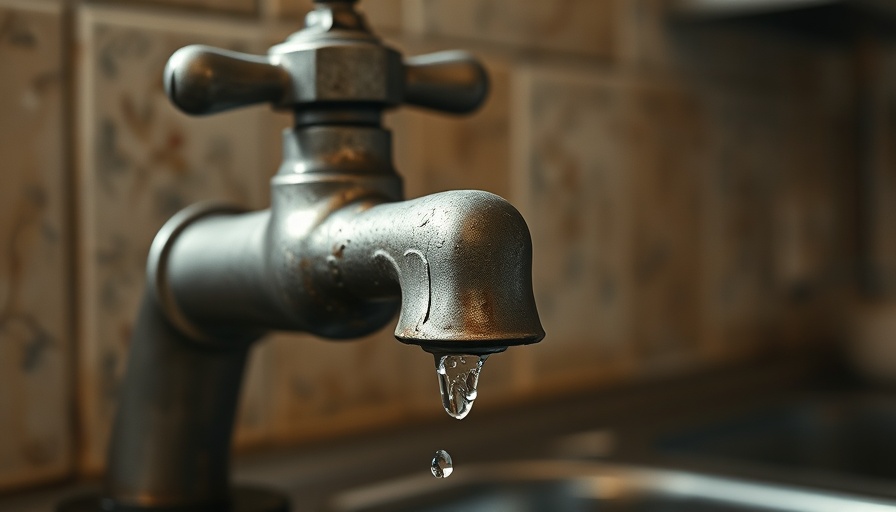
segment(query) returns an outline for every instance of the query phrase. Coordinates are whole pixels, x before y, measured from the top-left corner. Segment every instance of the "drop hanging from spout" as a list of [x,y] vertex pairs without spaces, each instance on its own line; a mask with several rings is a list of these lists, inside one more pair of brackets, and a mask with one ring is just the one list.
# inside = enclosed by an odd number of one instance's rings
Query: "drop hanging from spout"
[[459,420],[464,419],[469,413],[478,395],[478,386],[480,374],[488,355],[454,355],[434,354],[435,363],[443,406],[446,412],[452,417]]

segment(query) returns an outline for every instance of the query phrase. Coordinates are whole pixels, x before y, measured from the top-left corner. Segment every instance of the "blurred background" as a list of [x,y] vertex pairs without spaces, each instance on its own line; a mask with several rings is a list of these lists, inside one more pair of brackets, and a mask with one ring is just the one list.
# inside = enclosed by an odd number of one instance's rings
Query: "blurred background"
[[[484,109],[470,117],[451,118],[408,109],[388,116],[395,138],[396,162],[410,197],[448,189],[479,188],[505,196],[524,213],[533,235],[535,292],[547,339],[490,358],[483,372],[475,414],[735,365],[832,351],[871,380],[896,381],[896,279],[896,44],[887,39],[889,7],[883,2],[704,0],[363,0],[360,4],[374,30],[408,55],[462,47],[482,57],[492,76],[492,94]],[[260,209],[268,205],[268,181],[280,162],[280,134],[290,116],[259,107],[207,118],[188,118],[169,105],[160,81],[167,57],[182,45],[201,43],[258,54],[299,28],[309,0],[154,0],[112,1],[0,0],[0,493],[100,473],[151,240],[166,218],[198,199],[224,199]],[[238,450],[263,450],[352,436],[397,425],[444,421],[431,355],[395,341],[390,328],[368,339],[347,343],[276,334],[254,349],[238,422]]]

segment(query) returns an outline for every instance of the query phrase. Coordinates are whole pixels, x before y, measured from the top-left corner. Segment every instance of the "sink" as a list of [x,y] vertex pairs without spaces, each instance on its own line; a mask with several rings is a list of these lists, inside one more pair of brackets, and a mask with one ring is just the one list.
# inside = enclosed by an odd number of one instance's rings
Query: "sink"
[[[388,430],[353,439],[241,458],[235,478],[243,484],[262,484],[286,491],[296,512],[423,512],[654,511],[658,512],[831,511],[896,511],[896,472],[885,465],[896,458],[896,417],[896,399],[859,388],[839,385],[820,388],[812,376],[822,374],[828,384],[830,372],[817,372],[815,364],[781,362],[778,366],[747,367],[653,384],[472,416],[461,424],[445,422]],[[0,510],[49,511],[60,497],[76,493],[68,487],[53,494],[42,490],[34,495],[0,500]],[[428,463],[434,441],[452,451],[456,471],[446,480],[431,477]],[[792,478],[807,471],[813,478]]]
[[594,462],[545,460],[462,466],[449,478],[442,481],[423,474],[345,491],[335,496],[328,509],[332,512],[573,512],[597,511],[694,512],[745,512],[750,511],[779,512],[831,512],[838,511],[873,512],[896,511],[896,502],[801,487],[762,483],[683,471]]
[[686,428],[661,437],[657,445],[658,451],[665,454],[681,456],[693,460],[732,462],[822,476],[884,481],[896,481],[896,411],[896,396],[844,395],[806,399],[793,403],[763,408],[697,427]]

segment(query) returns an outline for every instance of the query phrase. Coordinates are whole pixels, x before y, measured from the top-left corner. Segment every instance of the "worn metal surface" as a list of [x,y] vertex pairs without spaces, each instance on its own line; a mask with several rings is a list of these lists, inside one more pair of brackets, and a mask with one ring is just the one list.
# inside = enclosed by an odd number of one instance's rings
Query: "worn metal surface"
[[[454,191],[402,202],[401,181],[392,166],[390,133],[380,126],[381,111],[402,101],[455,113],[473,110],[486,98],[487,82],[482,66],[465,54],[442,54],[401,65],[398,55],[371,35],[350,1],[319,2],[307,19],[307,28],[271,50],[268,59],[191,46],[176,53],[166,69],[166,89],[174,103],[190,114],[212,113],[262,101],[296,111],[296,127],[284,134],[284,162],[272,182],[272,208],[263,212],[235,213],[216,205],[191,207],[171,220],[159,234],[150,253],[148,289],[137,324],[111,447],[104,510],[212,510],[230,504],[228,448],[246,354],[252,341],[268,330],[304,331],[331,338],[352,338],[379,330],[400,310],[396,337],[432,352],[472,354],[502,351],[508,346],[538,342],[544,335],[535,306],[531,277],[532,248],[528,228],[517,210],[499,196],[479,191]],[[271,509],[261,500],[257,510]]]

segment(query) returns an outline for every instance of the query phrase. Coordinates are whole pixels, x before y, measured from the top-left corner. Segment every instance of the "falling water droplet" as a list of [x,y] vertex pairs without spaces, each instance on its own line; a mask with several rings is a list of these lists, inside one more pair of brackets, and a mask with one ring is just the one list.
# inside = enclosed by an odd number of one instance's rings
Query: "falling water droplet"
[[435,359],[443,406],[446,412],[451,416],[459,420],[466,417],[478,395],[477,391],[479,378],[482,367],[488,356],[436,355]]
[[453,463],[450,455],[444,450],[437,450],[431,464],[431,473],[437,478],[446,478],[452,474],[453,470]]

